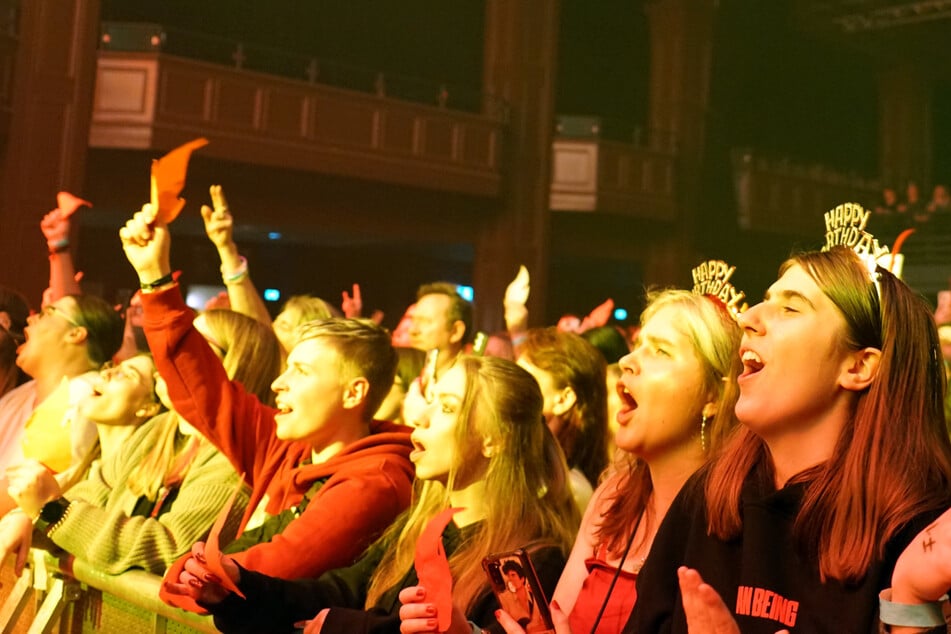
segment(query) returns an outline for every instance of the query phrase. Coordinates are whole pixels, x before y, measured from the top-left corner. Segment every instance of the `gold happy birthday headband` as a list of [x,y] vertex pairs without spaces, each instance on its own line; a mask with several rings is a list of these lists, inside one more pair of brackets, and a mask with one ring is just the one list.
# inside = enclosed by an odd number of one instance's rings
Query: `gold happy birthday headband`
[[844,246],[854,251],[865,264],[869,271],[872,280],[877,286],[878,280],[875,275],[876,267],[882,267],[901,279],[904,256],[898,253],[904,241],[915,229],[906,229],[896,239],[893,252],[887,245],[881,244],[866,228],[871,212],[864,209],[859,203],[843,203],[825,213],[825,244],[821,250],[827,251],[836,246]]
[[692,269],[693,285],[693,292],[702,295],[708,296],[720,302],[734,318],[739,314],[745,311],[748,306],[745,302],[741,303],[745,297],[745,293],[736,289],[730,279],[737,268],[721,260],[707,260]]

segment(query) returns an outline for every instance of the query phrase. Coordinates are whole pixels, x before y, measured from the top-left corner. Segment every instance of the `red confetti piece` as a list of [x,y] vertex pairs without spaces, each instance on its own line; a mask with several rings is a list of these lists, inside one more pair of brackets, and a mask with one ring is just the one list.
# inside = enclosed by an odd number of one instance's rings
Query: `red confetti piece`
[[452,618],[452,580],[447,557],[442,542],[442,534],[455,513],[464,509],[458,508],[449,508],[432,518],[418,540],[415,552],[415,568],[420,585],[426,588],[427,596],[433,600],[437,609],[438,631],[443,632],[448,631]]

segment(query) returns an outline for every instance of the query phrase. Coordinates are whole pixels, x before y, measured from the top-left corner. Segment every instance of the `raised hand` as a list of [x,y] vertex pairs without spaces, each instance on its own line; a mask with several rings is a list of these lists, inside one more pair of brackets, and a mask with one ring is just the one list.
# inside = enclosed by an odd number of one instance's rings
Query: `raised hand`
[[504,316],[508,333],[517,334],[523,332],[527,329],[528,319],[528,311],[526,305],[530,291],[530,280],[528,270],[524,265],[520,265],[517,275],[508,285],[503,300]]
[[359,284],[354,283],[352,288],[353,292],[352,296],[345,291],[342,292],[342,303],[341,308],[345,317],[350,318],[358,318],[361,316],[363,307],[361,293]]
[[60,247],[69,242],[70,222],[67,215],[58,208],[46,213],[40,223],[40,228],[47,242],[48,247],[52,249]]
[[610,318],[614,309],[614,300],[610,298],[595,308],[581,321],[578,332],[584,332],[592,328],[604,326]]
[[204,223],[206,234],[211,242],[220,250],[233,245],[233,218],[230,212],[226,197],[220,185],[212,185],[209,190],[213,207],[202,205],[201,212]]
[[527,269],[524,265],[520,265],[517,275],[509,284],[506,289],[503,302],[507,307],[510,303],[524,305],[527,301],[530,291],[530,277]]
[[170,236],[166,225],[157,221],[151,204],[147,203],[120,229],[119,236],[126,256],[142,283],[151,283],[169,274],[171,270],[169,260]]

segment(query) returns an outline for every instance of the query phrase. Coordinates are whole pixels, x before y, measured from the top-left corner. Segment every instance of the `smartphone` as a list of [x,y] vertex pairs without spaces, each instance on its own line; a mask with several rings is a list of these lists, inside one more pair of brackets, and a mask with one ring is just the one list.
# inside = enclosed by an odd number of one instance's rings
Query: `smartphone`
[[502,608],[520,624],[527,634],[536,634],[555,633],[548,606],[548,603],[527,552],[523,548],[513,551],[491,555],[483,559],[482,564],[493,592]]

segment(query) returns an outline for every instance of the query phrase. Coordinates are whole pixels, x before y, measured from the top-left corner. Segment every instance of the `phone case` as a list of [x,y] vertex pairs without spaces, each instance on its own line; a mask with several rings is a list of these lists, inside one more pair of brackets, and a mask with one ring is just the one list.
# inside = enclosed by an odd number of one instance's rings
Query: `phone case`
[[513,551],[491,555],[485,558],[482,563],[492,589],[501,607],[521,625],[527,634],[541,634],[554,633],[548,603],[527,552],[523,548]]

